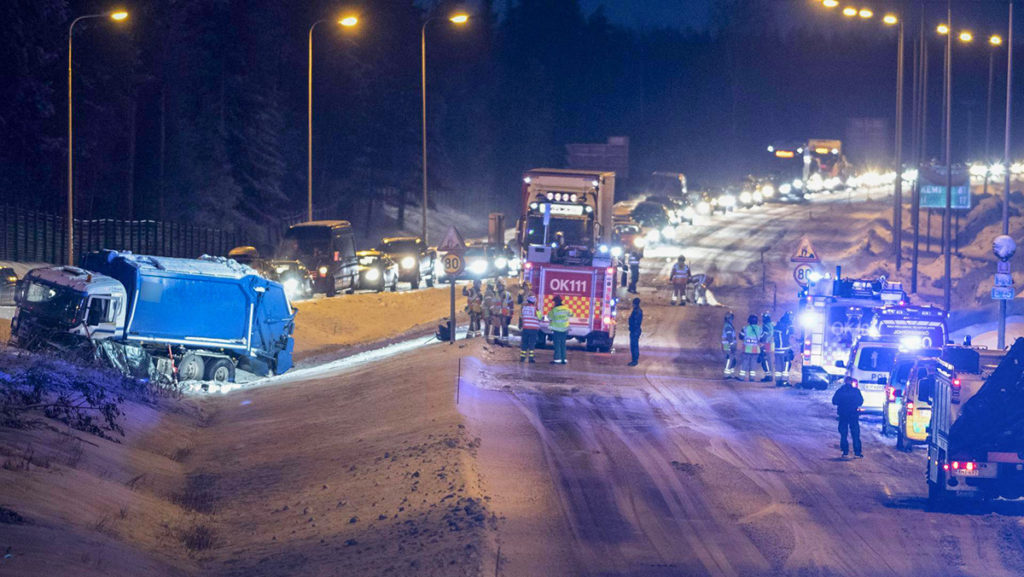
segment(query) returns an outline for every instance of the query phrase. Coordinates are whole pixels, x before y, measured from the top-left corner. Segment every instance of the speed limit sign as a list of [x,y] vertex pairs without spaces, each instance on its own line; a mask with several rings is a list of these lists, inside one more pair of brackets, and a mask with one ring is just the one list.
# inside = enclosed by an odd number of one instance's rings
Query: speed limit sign
[[464,259],[462,254],[455,252],[449,252],[443,256],[443,262],[445,273],[450,276],[455,276],[463,272],[465,264]]
[[809,276],[814,270],[812,266],[808,264],[801,264],[794,268],[793,275],[794,280],[802,287],[807,287],[810,281]]

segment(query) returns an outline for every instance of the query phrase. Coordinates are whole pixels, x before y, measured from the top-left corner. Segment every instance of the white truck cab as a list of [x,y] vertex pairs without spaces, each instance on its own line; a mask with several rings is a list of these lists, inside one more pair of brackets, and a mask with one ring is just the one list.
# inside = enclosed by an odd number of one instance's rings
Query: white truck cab
[[66,333],[92,339],[108,339],[123,332],[126,320],[126,293],[122,284],[115,279],[75,267],[66,266],[41,268],[30,271],[19,285],[19,300],[22,304],[12,324],[12,335],[15,339],[27,337],[31,324],[59,327]]

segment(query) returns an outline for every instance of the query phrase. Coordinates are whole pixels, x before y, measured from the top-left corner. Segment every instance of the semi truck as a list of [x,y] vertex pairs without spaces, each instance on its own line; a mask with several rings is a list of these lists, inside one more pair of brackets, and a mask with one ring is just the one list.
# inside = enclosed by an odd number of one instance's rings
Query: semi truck
[[[615,172],[549,169],[534,169],[524,173],[522,191],[522,215],[519,220],[518,237],[523,265],[523,281],[537,300],[538,306],[545,317],[554,306],[554,297],[559,295],[572,312],[568,335],[586,344],[587,350],[610,352],[614,338],[616,310],[615,281],[616,268],[611,243]],[[542,334],[549,335],[550,330],[546,320],[541,323]]]
[[[927,440],[928,456],[926,475],[928,487],[928,504],[933,509],[940,509],[952,497],[984,499],[1018,499],[1024,496],[1024,338],[1018,338],[1008,352],[960,347],[947,347],[937,367],[934,391],[931,398],[931,417]],[[950,353],[956,353],[957,359],[950,358]]]
[[207,380],[221,382],[234,382],[236,368],[262,376],[286,372],[292,365],[294,313],[281,284],[259,276],[255,270],[229,259],[205,256],[199,259],[167,258],[106,250],[84,255],[81,267],[57,266],[32,269],[20,283],[16,295],[17,312],[12,322],[12,343],[22,348],[89,352],[129,375],[165,381]]

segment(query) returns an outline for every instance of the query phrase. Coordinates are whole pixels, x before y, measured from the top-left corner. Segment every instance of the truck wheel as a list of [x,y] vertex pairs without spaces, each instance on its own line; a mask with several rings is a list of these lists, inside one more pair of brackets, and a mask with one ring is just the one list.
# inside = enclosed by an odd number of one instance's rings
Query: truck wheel
[[928,491],[927,506],[929,511],[940,511],[944,509],[947,501],[946,491],[944,486],[945,480],[943,471],[939,471],[937,482],[928,481]]
[[410,285],[412,290],[418,289],[420,285],[420,281],[418,277],[415,280],[411,281]]
[[235,381],[235,365],[228,359],[219,358],[214,360],[206,366],[206,380],[218,383],[230,383]]
[[184,354],[178,366],[178,381],[193,381],[202,380],[204,376],[204,372],[205,364],[203,358],[192,352]]
[[327,282],[328,283],[326,291],[326,297],[332,297],[336,296],[337,292],[334,278]]
[[433,275],[432,275],[427,279],[426,283],[428,288],[430,288],[434,287],[435,283]]

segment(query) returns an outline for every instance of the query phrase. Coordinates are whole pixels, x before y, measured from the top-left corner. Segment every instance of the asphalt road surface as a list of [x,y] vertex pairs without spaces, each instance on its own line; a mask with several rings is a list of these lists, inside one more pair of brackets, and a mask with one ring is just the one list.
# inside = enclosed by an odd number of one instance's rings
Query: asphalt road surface
[[[641,289],[647,314],[640,367],[627,368],[628,355],[620,334],[617,354],[605,355],[570,350],[568,367],[548,365],[550,352],[540,352],[537,366],[522,366],[509,353],[466,359],[460,408],[482,440],[479,466],[496,508],[503,516],[498,538],[502,551],[498,565],[499,575],[672,576],[1007,576],[1024,574],[1024,508],[1013,502],[963,507],[943,514],[925,511],[924,450],[900,453],[880,434],[878,417],[862,417],[865,459],[841,460],[831,393],[722,380],[719,353],[722,307],[670,307],[664,290]],[[735,308],[738,323],[767,302],[760,283],[760,250],[799,236],[808,226],[837,231],[843,210],[827,211],[809,225],[806,210],[776,206],[720,218],[714,226],[689,232],[686,253],[696,273],[714,269],[718,301]],[[643,286],[650,287],[666,275],[671,249],[644,261]],[[875,217],[886,209],[879,200]]]

